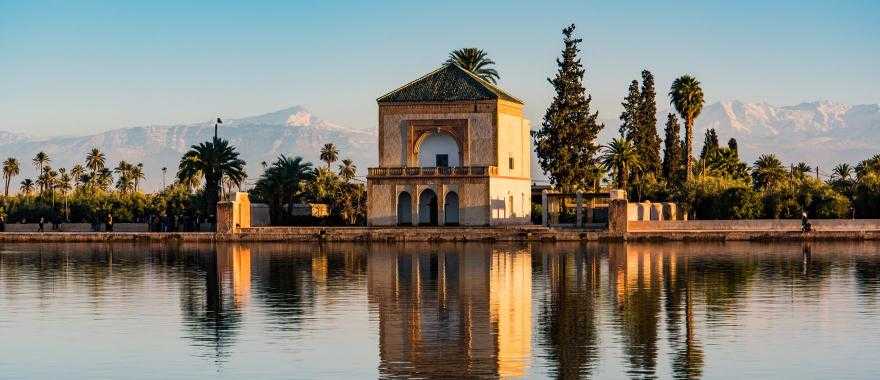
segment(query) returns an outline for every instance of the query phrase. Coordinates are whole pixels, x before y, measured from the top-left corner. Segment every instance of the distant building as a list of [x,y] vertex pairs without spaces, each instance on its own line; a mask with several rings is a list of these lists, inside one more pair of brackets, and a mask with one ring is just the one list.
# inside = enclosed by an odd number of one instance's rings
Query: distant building
[[378,149],[379,167],[369,168],[367,190],[368,198],[367,223],[374,226],[403,225],[461,225],[474,226],[528,223],[530,219],[531,174],[531,142],[529,121],[523,117],[523,102],[454,64],[448,64],[379,98],[379,132]]

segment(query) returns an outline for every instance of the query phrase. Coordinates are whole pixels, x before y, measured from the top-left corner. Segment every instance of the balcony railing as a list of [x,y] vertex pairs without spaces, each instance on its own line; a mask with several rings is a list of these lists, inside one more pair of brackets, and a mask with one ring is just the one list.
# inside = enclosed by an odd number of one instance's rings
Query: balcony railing
[[461,167],[376,167],[368,169],[368,176],[373,178],[388,177],[476,177],[493,175],[497,175],[497,166],[463,166]]

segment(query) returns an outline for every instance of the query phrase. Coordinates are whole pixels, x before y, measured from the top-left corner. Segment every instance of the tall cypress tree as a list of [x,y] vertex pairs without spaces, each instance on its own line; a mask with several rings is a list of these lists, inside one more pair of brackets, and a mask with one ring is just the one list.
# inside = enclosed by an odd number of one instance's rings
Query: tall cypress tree
[[638,133],[640,115],[639,114],[639,110],[641,99],[638,80],[633,80],[628,89],[628,93],[621,104],[623,108],[623,110],[620,116],[621,123],[619,131],[621,136],[625,137],[626,139],[633,140]]
[[585,71],[578,56],[579,50],[577,45],[583,40],[573,37],[575,25],[571,25],[563,29],[564,47],[561,58],[557,59],[558,70],[554,78],[548,78],[556,93],[545,114],[541,128],[533,134],[539,163],[543,171],[549,174],[551,183],[562,191],[569,191],[589,188],[593,182],[597,160],[596,155],[599,149],[596,139],[598,134],[604,125],[598,122],[598,112],[590,112],[591,96],[587,95],[582,81]]
[[700,156],[701,161],[705,159],[707,155],[719,149],[719,142],[717,134],[714,128],[711,128],[706,131],[703,145]]
[[738,157],[738,143],[736,139],[732,137],[728,140],[727,146],[728,144],[728,149],[737,154]]
[[674,113],[669,113],[667,119],[665,130],[664,152],[663,157],[662,174],[668,183],[674,183],[680,179],[680,175],[682,168],[683,153],[680,138],[680,125],[677,117]]
[[654,82],[654,78],[651,72],[647,70],[642,70],[642,84],[638,112],[638,135],[634,142],[642,162],[642,171],[646,173],[652,173],[659,176],[661,170],[660,157],[660,148],[661,140],[657,132],[656,107],[656,94]]

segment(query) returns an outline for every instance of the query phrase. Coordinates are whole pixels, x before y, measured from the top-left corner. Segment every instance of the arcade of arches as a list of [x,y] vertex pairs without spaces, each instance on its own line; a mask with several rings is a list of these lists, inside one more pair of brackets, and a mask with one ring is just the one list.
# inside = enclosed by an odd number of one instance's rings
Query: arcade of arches
[[414,225],[413,221],[417,221],[417,225],[428,226],[436,226],[441,225],[454,226],[459,224],[459,195],[454,191],[446,191],[441,208],[437,193],[432,188],[426,188],[419,193],[417,205],[413,203],[414,197],[407,191],[402,191],[398,194],[397,201],[397,225]]

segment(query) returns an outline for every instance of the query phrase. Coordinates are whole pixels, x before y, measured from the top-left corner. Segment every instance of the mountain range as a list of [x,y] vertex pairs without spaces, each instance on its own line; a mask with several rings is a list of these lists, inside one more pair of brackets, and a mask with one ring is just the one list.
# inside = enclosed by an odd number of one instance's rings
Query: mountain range
[[[742,159],[752,163],[759,154],[775,153],[786,163],[803,161],[813,166],[828,168],[842,162],[854,163],[880,152],[880,108],[877,104],[849,105],[827,101],[818,101],[789,106],[775,106],[765,103],[748,103],[734,100],[713,103],[705,106],[695,125],[695,153],[699,152],[706,129],[715,128],[723,145],[731,137],[737,139]],[[52,167],[68,167],[83,162],[86,154],[93,146],[105,152],[109,165],[114,167],[119,160],[143,163],[146,176],[143,190],[152,191],[162,186],[161,167],[168,167],[167,181],[172,181],[180,158],[191,145],[208,140],[213,136],[213,122],[124,128],[86,136],[35,138],[16,133],[0,131],[0,157],[17,157],[21,163],[22,174],[16,178],[16,183],[35,174],[31,159],[41,149],[50,155]],[[278,155],[299,156],[320,166],[319,152],[322,145],[329,142],[336,144],[341,158],[353,158],[362,177],[377,161],[377,134],[374,127],[368,129],[343,127],[321,119],[299,105],[258,116],[224,120],[219,135],[234,144],[247,164],[248,182],[252,183],[262,171],[261,162],[271,163]],[[617,134],[619,120],[608,119],[599,140],[603,144]],[[662,139],[666,110],[658,114],[658,132]],[[533,164],[535,177],[541,177],[540,170]],[[532,123],[540,126],[540,120]]]
[[[854,163],[880,153],[880,104],[850,105],[828,101],[807,102],[791,106],[776,106],[761,102],[751,103],[734,100],[711,103],[705,106],[696,121],[694,131],[694,154],[699,154],[706,130],[714,127],[722,145],[731,137],[737,140],[741,158],[751,164],[761,154],[774,153],[785,163],[805,162],[814,167],[819,164],[821,170],[827,172],[836,164],[845,162]],[[606,126],[600,138],[605,143],[618,134],[619,120],[605,120]],[[658,113],[658,134],[663,138],[667,112],[674,112],[665,110]]]
[[[88,151],[96,147],[106,154],[108,166],[115,167],[119,160],[144,164],[145,179],[143,187],[144,191],[152,191],[161,187],[163,182],[161,167],[168,167],[166,182],[172,182],[181,156],[194,144],[210,140],[214,132],[213,122],[198,123],[164,126],[147,126],[118,129],[87,136],[36,139],[8,132],[0,133],[0,156],[19,158],[22,173],[16,180],[16,184],[24,178],[33,178],[36,171],[30,161],[38,151],[45,151],[51,157],[51,167],[70,167],[74,164],[83,162]],[[281,154],[289,156],[300,156],[316,165],[323,164],[318,160],[321,146],[329,141],[337,145],[340,159],[351,158],[357,163],[359,175],[365,174],[367,166],[376,164],[376,133],[372,130],[349,129],[320,119],[301,106],[295,106],[266,114],[246,118],[224,120],[219,129],[219,135],[235,146],[247,163],[248,183],[253,183],[262,172],[261,163],[265,161],[270,164]]]

